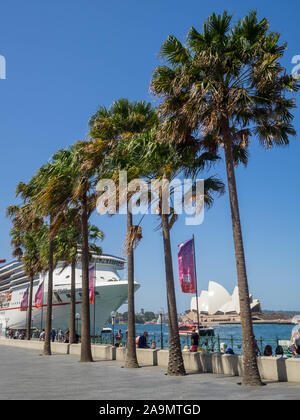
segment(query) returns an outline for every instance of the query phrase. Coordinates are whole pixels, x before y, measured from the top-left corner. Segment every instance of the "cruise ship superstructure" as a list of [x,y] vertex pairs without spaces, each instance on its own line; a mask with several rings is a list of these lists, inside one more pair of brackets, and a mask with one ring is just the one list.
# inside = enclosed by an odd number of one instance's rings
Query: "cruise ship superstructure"
[[[94,268],[94,304],[90,304],[91,332],[99,333],[108,319],[112,311],[116,311],[119,307],[127,301],[128,293],[128,280],[121,280],[118,271],[124,269],[125,259],[109,255],[93,256],[89,266]],[[0,267],[0,335],[4,335],[7,328],[26,328],[27,311],[21,311],[21,302],[25,292],[29,285],[29,280],[24,272],[22,262],[14,261]],[[61,262],[56,267],[53,274],[53,307],[52,322],[53,328],[65,331],[69,328],[70,312],[71,266],[65,267],[65,263]],[[47,303],[48,273],[44,273],[34,278],[33,287],[32,320],[32,328],[40,329],[45,327]],[[81,263],[77,263],[76,268],[76,312],[77,316],[76,327],[79,334],[81,327],[81,292],[82,278]],[[35,296],[38,288],[43,282],[43,304],[41,308],[35,305]],[[135,290],[139,289],[139,284],[135,282]]]

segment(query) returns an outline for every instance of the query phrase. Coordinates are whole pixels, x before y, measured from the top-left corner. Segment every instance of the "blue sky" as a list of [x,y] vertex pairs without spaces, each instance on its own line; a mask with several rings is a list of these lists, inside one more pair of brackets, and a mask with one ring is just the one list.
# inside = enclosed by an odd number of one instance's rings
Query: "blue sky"
[[[10,224],[5,215],[5,208],[15,202],[14,191],[18,181],[28,181],[35,171],[59,148],[63,148],[87,136],[87,121],[100,105],[108,106],[118,98],[127,97],[131,100],[146,100],[156,103],[148,91],[152,72],[159,63],[158,54],[161,44],[171,33],[183,40],[191,26],[201,29],[204,20],[213,12],[220,13],[226,8],[236,20],[252,9],[257,9],[260,17],[267,17],[273,30],[281,33],[288,46],[283,62],[289,73],[292,69],[291,58],[300,54],[298,23],[300,4],[295,0],[290,0],[287,7],[280,1],[212,1],[208,2],[171,0],[133,1],[67,0],[61,1],[18,0],[1,4],[0,54],[5,56],[7,64],[7,80],[0,80],[0,163],[1,185],[0,218],[0,258],[11,258],[9,232]],[[266,152],[253,141],[248,168],[236,170],[250,292],[261,300],[263,308],[298,310],[299,306],[299,243],[300,239],[299,216],[299,141],[296,136],[289,147]],[[178,286],[177,245],[195,234],[197,255],[198,289],[206,288],[209,280],[218,281],[231,292],[236,284],[236,274],[228,195],[215,201],[214,207],[206,213],[203,225],[192,228],[185,225],[181,218],[172,230],[172,239],[178,307],[179,311],[189,308],[190,296],[181,293]],[[162,236],[154,230],[158,220],[149,214],[143,221],[143,239],[136,252],[136,278],[142,286],[136,297],[137,309],[155,310],[166,305]],[[121,255],[125,232],[125,216],[108,217],[95,215],[91,220],[102,228],[106,235],[103,247],[106,252]],[[225,180],[224,160],[211,172]],[[300,114],[298,108],[295,112],[295,127],[300,131]]]

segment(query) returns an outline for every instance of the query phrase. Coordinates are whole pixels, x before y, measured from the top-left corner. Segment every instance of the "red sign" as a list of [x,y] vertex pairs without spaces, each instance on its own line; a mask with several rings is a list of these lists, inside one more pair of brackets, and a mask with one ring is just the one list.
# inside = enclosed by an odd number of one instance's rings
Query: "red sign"
[[195,277],[194,254],[194,244],[193,239],[186,241],[179,245],[178,259],[179,271],[179,279],[181,287],[183,293],[196,293],[196,281]]
[[42,282],[39,286],[37,291],[35,295],[35,306],[40,309],[42,308],[43,304],[43,292],[44,282]]
[[29,287],[27,287],[26,291],[24,293],[23,297],[21,301],[20,307],[20,311],[27,311],[28,307],[28,297]]

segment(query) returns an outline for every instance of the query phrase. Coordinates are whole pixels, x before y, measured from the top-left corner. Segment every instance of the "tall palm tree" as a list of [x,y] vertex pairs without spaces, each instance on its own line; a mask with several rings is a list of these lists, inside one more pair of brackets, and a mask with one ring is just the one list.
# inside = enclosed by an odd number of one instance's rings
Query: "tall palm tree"
[[[220,158],[214,153],[209,153],[202,150],[202,143],[193,141],[182,150],[174,147],[167,141],[158,141],[158,129],[153,129],[150,131],[136,135],[130,140],[127,148],[131,153],[136,166],[140,166],[140,175],[149,180],[149,186],[152,179],[170,182],[181,174],[184,170],[188,170],[194,177]],[[162,229],[165,263],[167,297],[169,336],[169,351],[168,374],[172,376],[185,375],[179,332],[173,268],[171,245],[170,231],[178,216],[172,206],[168,215],[162,211],[162,187],[158,192],[158,199],[152,196],[152,203],[157,199],[157,212],[160,218],[160,228]],[[205,180],[204,200],[207,205],[212,205],[212,193],[223,193],[224,186],[222,182],[216,178],[211,177]],[[170,190],[171,198],[174,190]]]
[[22,198],[25,204],[30,204],[35,213],[49,220],[48,243],[47,251],[48,253],[48,282],[47,307],[45,333],[45,338],[43,352],[44,355],[51,355],[51,342],[50,337],[52,326],[52,304],[53,282],[54,258],[55,251],[54,246],[55,236],[59,229],[63,220],[63,212],[70,201],[71,197],[72,178],[68,166],[65,162],[63,152],[58,152],[47,164],[42,166],[27,184],[23,183],[19,183],[16,190],[16,194]]
[[29,205],[23,207],[14,205],[7,208],[7,214],[12,220],[13,225],[10,232],[11,238],[11,244],[13,247],[13,255],[23,262],[25,272],[29,278],[29,290],[27,314],[26,333],[26,339],[30,341],[31,335],[32,311],[33,285],[34,277],[38,275],[45,268],[46,262],[42,257],[41,246],[42,241],[45,236],[47,230],[47,226],[43,224],[42,218],[34,216],[32,209]]
[[[89,285],[89,228],[88,224],[89,218],[96,205],[96,196],[93,187],[95,183],[94,177],[95,169],[92,165],[86,165],[87,156],[90,152],[92,146],[90,141],[78,141],[72,148],[73,157],[75,166],[72,183],[73,187],[72,196],[72,200],[78,202],[80,207],[81,244],[82,285],[81,322],[81,353],[80,362],[89,362],[93,361],[91,349],[90,318]],[[100,142],[98,150],[100,156],[100,144],[101,146],[101,158],[97,156],[100,163],[107,149],[107,142]]]
[[254,340],[240,216],[237,193],[233,154],[234,146],[247,147],[252,136],[256,136],[262,145],[267,148],[289,144],[289,135],[296,135],[292,123],[291,109],[295,107],[295,100],[287,96],[287,91],[296,92],[300,87],[279,63],[287,44],[279,44],[279,34],[269,31],[269,24],[266,18],[259,21],[256,12],[251,12],[231,28],[231,17],[225,11],[222,16],[213,14],[204,23],[202,34],[192,27],[187,37],[187,45],[183,46],[176,37],[170,35],[161,48],[161,56],[166,63],[155,70],[151,85],[154,92],[164,99],[159,109],[164,120],[162,135],[167,135],[176,143],[184,143],[192,136],[202,135],[209,150],[224,149],[227,174],[239,292],[243,348],[243,385],[261,385],[254,348]]
[[89,193],[91,188],[91,183],[90,178],[92,175],[92,170],[85,170],[81,167],[82,163],[82,158],[86,142],[77,142],[74,146],[65,150],[60,150],[54,154],[48,163],[40,168],[37,173],[28,184],[20,183],[17,189],[17,193],[21,195],[24,201],[32,203],[37,212],[45,217],[49,217],[49,254],[48,277],[48,292],[45,339],[43,355],[51,355],[51,344],[50,337],[52,321],[52,301],[54,258],[55,256],[55,237],[66,221],[65,213],[71,209],[78,208],[80,213],[80,220],[82,244],[82,318],[81,361],[92,361],[90,334],[89,293],[88,275],[89,265],[89,254],[88,237],[89,233],[88,220],[91,213],[95,206],[95,197]]
[[[91,138],[108,140],[111,144],[112,148],[117,147],[119,143],[136,133],[152,128],[158,121],[156,112],[151,106],[151,104],[143,101],[129,102],[128,99],[120,99],[113,103],[109,109],[102,107],[92,116],[89,122]],[[140,228],[133,225],[133,220],[131,211],[127,208],[127,244],[126,248],[127,252],[128,288],[128,331],[125,367],[130,368],[137,368],[138,364],[136,355],[135,330],[134,288],[134,245],[140,236]],[[113,158],[109,163],[112,176],[117,177],[117,172],[121,170],[128,172],[132,164],[130,154],[126,153],[123,148],[121,156],[116,152],[111,151],[110,153],[114,153]],[[129,182],[131,174],[127,173]]]
[[[71,279],[70,302],[70,315],[69,338],[69,343],[71,344],[76,342],[76,331],[75,324],[76,302],[75,296],[76,288],[76,265],[78,261],[78,247],[81,243],[82,239],[79,213],[76,207],[70,209],[66,212],[65,219],[62,227],[56,236],[55,241],[55,258],[56,262],[63,261],[64,263],[62,270],[71,265]],[[98,255],[102,253],[102,249],[96,245],[96,241],[104,238],[103,232],[96,226],[88,223],[89,249],[95,251]]]

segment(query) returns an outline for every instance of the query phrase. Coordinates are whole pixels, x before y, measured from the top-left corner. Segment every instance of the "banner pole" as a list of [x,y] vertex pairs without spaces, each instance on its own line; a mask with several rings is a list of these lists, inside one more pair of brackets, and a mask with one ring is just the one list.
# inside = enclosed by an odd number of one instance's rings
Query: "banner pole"
[[41,316],[41,331],[42,333],[43,319],[43,305],[44,289],[44,280],[43,278],[43,282],[42,295],[42,301]]
[[195,257],[195,248],[194,233],[192,237],[193,241],[193,250],[194,266],[195,284],[195,291],[196,301],[197,315],[198,331],[199,337],[200,335],[200,327],[199,314],[198,299],[197,282],[196,262]]
[[95,300],[96,298],[95,293],[96,273],[96,260],[95,258],[94,271],[94,299],[93,297],[94,301],[94,339],[96,344],[96,337],[95,330],[96,332],[95,323],[96,316],[95,313],[95,307],[96,305]]

